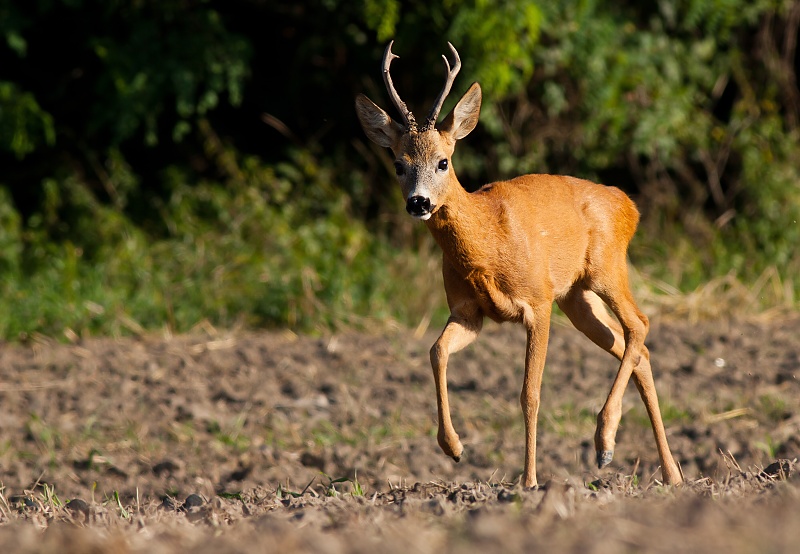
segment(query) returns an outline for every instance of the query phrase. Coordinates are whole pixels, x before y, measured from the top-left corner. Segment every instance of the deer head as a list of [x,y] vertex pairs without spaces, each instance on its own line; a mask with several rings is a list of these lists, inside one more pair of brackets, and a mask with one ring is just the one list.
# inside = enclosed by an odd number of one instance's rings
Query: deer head
[[450,186],[459,186],[451,162],[456,141],[465,137],[474,129],[478,122],[481,100],[481,89],[477,82],[471,86],[450,113],[436,129],[436,124],[441,108],[460,69],[461,63],[456,49],[448,42],[454,58],[452,69],[446,56],[442,55],[447,71],[446,81],[423,126],[419,129],[412,113],[400,98],[393,85],[389,70],[392,60],[399,57],[391,52],[393,41],[386,48],[383,59],[383,75],[389,95],[402,117],[402,123],[392,120],[388,114],[364,95],[360,93],[356,99],[356,111],[361,124],[368,137],[378,145],[390,148],[395,156],[394,167],[404,194],[408,213],[417,218],[427,221],[447,200]]

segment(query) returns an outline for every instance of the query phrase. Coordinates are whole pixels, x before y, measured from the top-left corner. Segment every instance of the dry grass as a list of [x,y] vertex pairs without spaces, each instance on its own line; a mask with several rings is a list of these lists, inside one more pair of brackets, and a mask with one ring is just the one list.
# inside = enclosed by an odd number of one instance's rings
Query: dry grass
[[793,282],[790,278],[782,277],[774,266],[764,271],[752,285],[746,285],[734,273],[712,279],[691,291],[683,292],[678,290],[666,283],[632,270],[631,279],[634,295],[644,311],[650,316],[658,316],[674,321],[681,321],[689,324],[716,319],[741,318],[764,321],[776,318],[795,315],[797,309]]

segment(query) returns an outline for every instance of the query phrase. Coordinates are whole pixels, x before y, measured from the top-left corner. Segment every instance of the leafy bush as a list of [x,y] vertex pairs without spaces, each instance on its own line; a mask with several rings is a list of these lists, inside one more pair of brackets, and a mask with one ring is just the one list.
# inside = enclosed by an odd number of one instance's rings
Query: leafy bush
[[[182,332],[205,319],[222,326],[285,326],[310,330],[398,319],[408,321],[441,306],[440,294],[426,287],[418,295],[414,288],[437,277],[434,265],[373,236],[362,223],[352,220],[346,194],[330,187],[331,168],[322,166],[306,151],[296,151],[292,163],[273,169],[250,157],[244,158],[237,178],[223,183],[206,181],[192,183],[183,170],[171,167],[163,176],[170,193],[159,209],[166,229],[157,240],[116,211],[95,201],[82,182],[71,178],[46,185],[52,194],[50,209],[69,204],[72,214],[79,213],[65,234],[81,239],[55,242],[43,228],[48,224],[48,213],[35,213],[25,237],[19,241],[19,220],[15,213],[0,213],[0,240],[15,246],[24,243],[24,256],[12,249],[4,250],[6,269],[26,268],[25,272],[6,271],[0,292],[14,307],[0,315],[0,336],[25,337],[37,333],[74,336],[85,333],[122,334],[163,327]],[[302,186],[316,185],[314,194],[302,194]]]
[[760,287],[767,275],[777,276],[789,302],[798,295],[800,183],[800,94],[795,65],[800,3],[788,0],[664,0],[656,3],[505,0],[449,0],[439,3],[405,3],[394,0],[314,0],[304,3],[120,2],[59,0],[0,5],[0,65],[0,288],[10,308],[0,315],[0,335],[114,333],[166,326],[181,331],[205,319],[220,325],[277,325],[308,329],[395,318],[413,325],[443,312],[437,253],[423,229],[403,217],[388,154],[366,141],[352,111],[353,94],[363,91],[388,108],[378,65],[387,39],[397,39],[395,84],[414,109],[427,109],[442,83],[445,40],[453,41],[463,57],[463,70],[443,111],[450,109],[470,80],[480,80],[485,91],[481,125],[459,148],[454,165],[467,187],[525,172],[567,173],[619,186],[635,197],[644,217],[630,256],[666,289],[689,291],[718,276]]

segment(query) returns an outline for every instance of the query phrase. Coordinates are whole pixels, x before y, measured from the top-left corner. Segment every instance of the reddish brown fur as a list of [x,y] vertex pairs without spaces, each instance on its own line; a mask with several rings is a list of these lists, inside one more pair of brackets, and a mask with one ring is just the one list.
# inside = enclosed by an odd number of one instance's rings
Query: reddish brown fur
[[[638,221],[638,213],[632,201],[619,190],[572,178],[547,175],[527,175],[508,181],[493,183],[472,194],[467,193],[456,181],[449,189],[452,193],[427,223],[433,236],[444,252],[444,263],[461,279],[469,282],[479,298],[486,296],[476,284],[486,274],[491,274],[498,290],[513,304],[515,299],[527,304],[534,298],[560,299],[579,281],[588,286],[594,274],[602,271],[604,256],[613,255],[598,238],[613,233],[627,246]],[[504,311],[483,301],[481,307],[484,315],[496,321],[524,321],[524,314],[518,301],[516,310]]]
[[[464,450],[450,418],[446,373],[449,355],[476,339],[484,318],[522,323],[529,333],[521,401],[526,427],[526,458],[522,484],[529,487],[537,484],[535,462],[537,417],[552,306],[554,300],[581,332],[620,360],[620,367],[604,407],[599,414],[595,440],[599,466],[610,464],[621,413],[622,395],[632,375],[650,416],[665,483],[681,483],[682,475],[669,450],[656,395],[645,338],[649,323],[635,304],[628,283],[626,250],[640,218],[634,203],[621,190],[566,176],[527,175],[485,186],[474,194],[464,191],[450,163],[445,170],[436,170],[442,162],[450,160],[457,140],[467,135],[477,124],[481,89],[474,83],[437,130],[407,132],[364,96],[357,97],[357,113],[370,139],[391,148],[402,171],[400,179],[406,198],[425,196],[432,208],[425,223],[443,252],[443,276],[451,317],[431,351],[439,417],[438,442],[445,453],[458,460]],[[611,309],[617,319],[607,314],[603,302]]]

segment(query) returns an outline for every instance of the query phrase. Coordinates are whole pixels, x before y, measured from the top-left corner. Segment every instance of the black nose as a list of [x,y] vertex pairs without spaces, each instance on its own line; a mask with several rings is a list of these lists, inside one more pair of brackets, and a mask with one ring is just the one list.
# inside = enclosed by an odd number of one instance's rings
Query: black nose
[[418,217],[423,216],[430,213],[431,207],[430,199],[422,196],[412,196],[407,201],[406,209],[409,214]]

